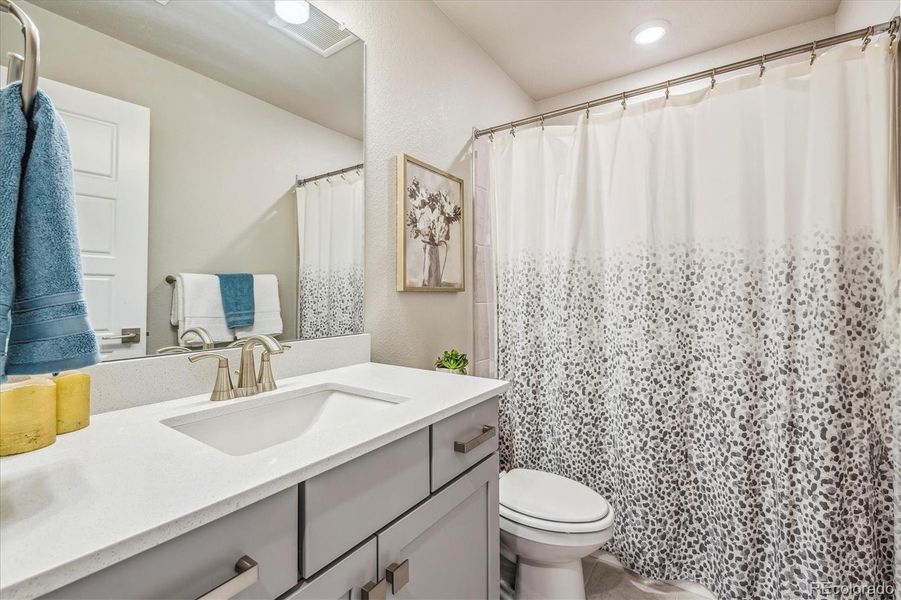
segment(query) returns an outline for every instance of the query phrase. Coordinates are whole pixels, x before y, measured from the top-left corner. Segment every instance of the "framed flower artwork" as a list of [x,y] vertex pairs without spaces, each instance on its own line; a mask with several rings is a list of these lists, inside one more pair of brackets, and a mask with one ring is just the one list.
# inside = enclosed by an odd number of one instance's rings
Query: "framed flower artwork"
[[426,291],[459,292],[464,290],[465,268],[463,180],[451,174],[401,153],[397,161],[397,291]]

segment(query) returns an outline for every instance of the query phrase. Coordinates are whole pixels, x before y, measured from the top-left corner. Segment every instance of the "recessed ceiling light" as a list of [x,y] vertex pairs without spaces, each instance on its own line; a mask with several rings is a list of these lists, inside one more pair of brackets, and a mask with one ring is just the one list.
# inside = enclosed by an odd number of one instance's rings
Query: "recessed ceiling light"
[[304,0],[275,0],[274,4],[276,15],[287,23],[296,24],[306,23],[310,16],[310,6],[308,2]]
[[665,36],[668,31],[670,26],[669,22],[662,20],[653,20],[642,24],[632,30],[631,35],[634,42],[640,45],[647,45],[658,41]]

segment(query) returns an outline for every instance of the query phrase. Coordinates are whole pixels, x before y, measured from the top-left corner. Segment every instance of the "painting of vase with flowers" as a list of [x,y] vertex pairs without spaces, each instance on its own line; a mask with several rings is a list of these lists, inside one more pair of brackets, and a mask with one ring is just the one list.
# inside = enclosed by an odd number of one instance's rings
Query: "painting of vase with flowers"
[[464,291],[464,252],[463,181],[459,178],[406,155],[399,155],[398,161],[397,291]]

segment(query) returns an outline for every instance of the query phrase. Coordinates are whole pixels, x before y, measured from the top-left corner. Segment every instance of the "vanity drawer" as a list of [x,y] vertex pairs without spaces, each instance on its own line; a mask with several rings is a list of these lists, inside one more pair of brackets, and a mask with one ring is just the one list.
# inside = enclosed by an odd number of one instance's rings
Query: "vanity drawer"
[[364,586],[379,586],[379,590],[384,589],[385,583],[377,581],[377,545],[376,538],[372,537],[369,541],[352,552],[308,581],[303,581],[298,588],[286,596],[283,600],[311,600],[342,599],[359,600],[361,596],[361,591]]
[[301,571],[303,578],[308,578],[429,495],[429,430],[424,429],[312,478],[302,484],[301,534]]
[[[198,598],[236,576],[236,563],[245,555],[257,562],[258,581],[238,592],[233,589],[228,597],[248,599],[275,598],[295,585],[298,580],[296,560],[298,544],[297,509],[299,489],[295,486],[187,533],[50,593],[44,598],[85,599],[108,599],[143,598],[189,599]],[[232,583],[239,589],[253,574],[251,570]]]
[[479,462],[498,448],[497,426],[498,422],[498,398],[493,398],[432,425],[431,446],[431,491],[436,490]]

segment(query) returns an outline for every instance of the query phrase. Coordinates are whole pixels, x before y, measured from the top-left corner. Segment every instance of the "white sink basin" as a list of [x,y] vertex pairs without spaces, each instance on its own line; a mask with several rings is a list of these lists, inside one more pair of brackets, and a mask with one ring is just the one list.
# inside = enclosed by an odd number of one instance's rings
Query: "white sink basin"
[[336,384],[321,384],[314,386],[291,390],[280,390],[258,397],[218,407],[164,420],[163,424],[230,455],[246,455],[314,432],[339,429],[347,423],[363,419],[374,412],[381,411],[408,399],[399,396]]

